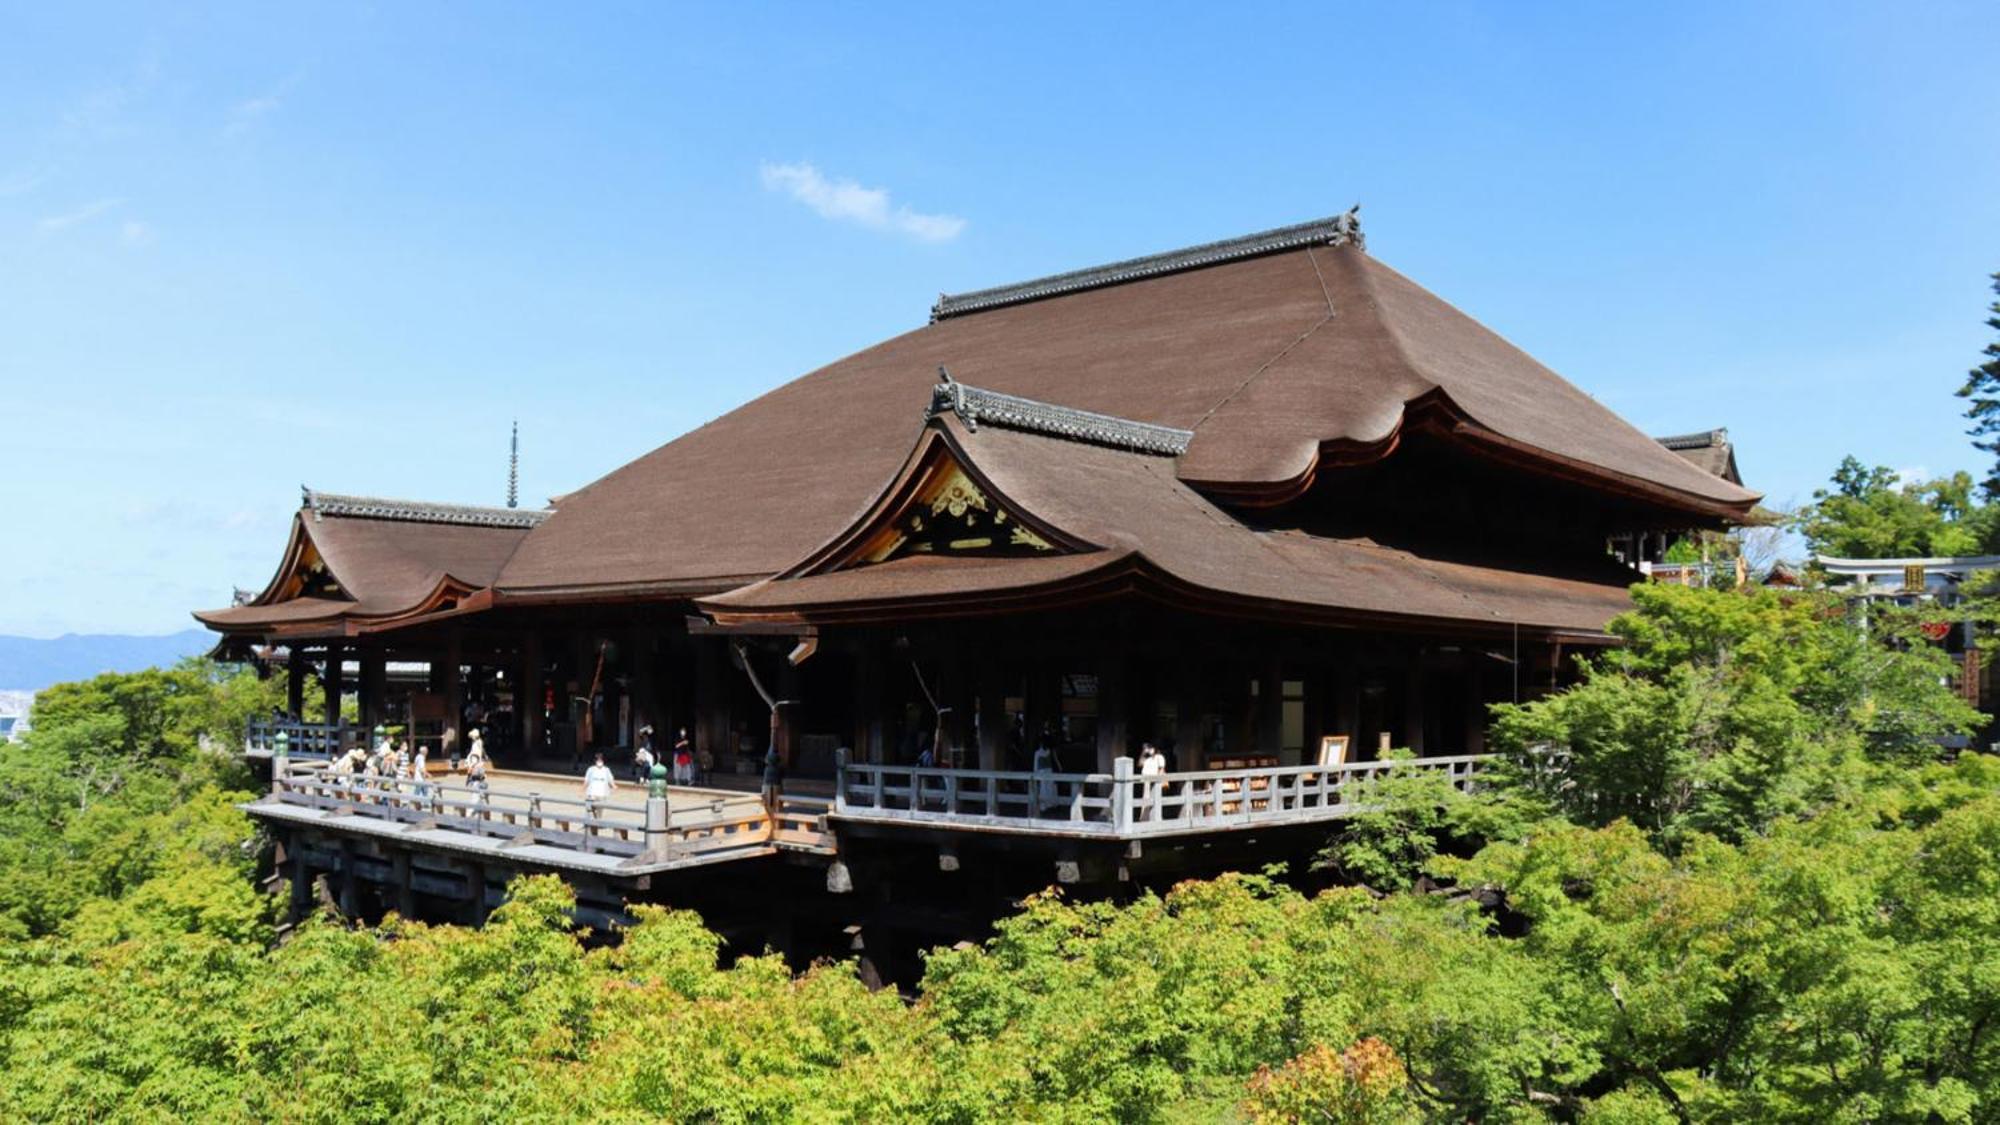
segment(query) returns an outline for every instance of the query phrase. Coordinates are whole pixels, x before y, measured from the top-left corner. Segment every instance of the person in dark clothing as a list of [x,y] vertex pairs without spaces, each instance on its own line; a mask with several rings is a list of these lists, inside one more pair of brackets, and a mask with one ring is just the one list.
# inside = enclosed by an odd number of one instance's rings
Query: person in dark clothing
[[784,769],[774,741],[769,747],[765,756],[762,784],[762,797],[769,813],[774,817],[779,813],[782,796]]

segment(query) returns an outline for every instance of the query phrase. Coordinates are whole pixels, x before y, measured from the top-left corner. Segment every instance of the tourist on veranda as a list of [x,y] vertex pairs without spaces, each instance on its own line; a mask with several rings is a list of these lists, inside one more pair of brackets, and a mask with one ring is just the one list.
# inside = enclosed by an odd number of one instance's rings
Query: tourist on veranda
[[672,769],[674,783],[684,785],[692,785],[694,780],[694,758],[691,744],[687,736],[686,730],[682,729],[673,749]]
[[1033,758],[1032,770],[1036,777],[1034,784],[1036,814],[1040,815],[1056,804],[1056,785],[1051,776],[1054,770],[1055,754],[1045,734],[1038,743]]
[[647,726],[640,729],[639,736],[639,744],[634,753],[634,772],[636,781],[643,783],[648,780],[651,768],[655,761],[653,749],[654,736],[653,727]]
[[469,787],[479,790],[483,798],[488,787],[487,772],[487,759],[480,732],[475,728],[470,735],[470,744],[464,763],[464,767]]
[[410,767],[410,774],[414,787],[416,797],[420,800],[426,800],[431,796],[432,788],[427,759],[427,751],[421,744],[416,748]]
[[1140,776],[1145,780],[1139,788],[1142,803],[1140,811],[1142,819],[1151,819],[1156,816],[1157,804],[1162,788],[1161,778],[1165,773],[1165,756],[1150,742],[1143,742],[1139,765]]
[[594,755],[594,763],[584,772],[584,798],[589,815],[595,819],[598,815],[598,805],[609,798],[615,789],[616,783],[612,770],[606,765],[603,753]]
[[762,798],[769,814],[774,818],[778,815],[781,806],[784,773],[783,766],[775,741],[770,744],[765,756],[762,783]]

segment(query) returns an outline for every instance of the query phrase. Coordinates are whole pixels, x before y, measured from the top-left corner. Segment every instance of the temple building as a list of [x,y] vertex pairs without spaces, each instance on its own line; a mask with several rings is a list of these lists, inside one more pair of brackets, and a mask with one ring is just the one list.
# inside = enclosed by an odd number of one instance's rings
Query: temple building
[[[1369,255],[1354,214],[937,300],[926,324],[793,380],[534,512],[307,493],[271,580],[243,604],[195,615],[222,636],[220,652],[274,659],[290,678],[295,713],[311,698],[363,728],[394,721],[449,749],[478,721],[502,766],[568,761],[579,749],[630,747],[639,728],[688,729],[719,775],[753,772],[774,739],[792,779],[833,778],[838,764],[1025,772],[1044,744],[1060,770],[1108,773],[1151,741],[1176,771],[1368,761],[1390,745],[1433,756],[1478,754],[1489,703],[1530,698],[1564,682],[1572,654],[1601,646],[1635,576],[1606,543],[1740,523],[1759,497],[1735,480],[1733,457],[1654,440],[1490,330]],[[385,668],[428,663],[429,680],[392,691]]]

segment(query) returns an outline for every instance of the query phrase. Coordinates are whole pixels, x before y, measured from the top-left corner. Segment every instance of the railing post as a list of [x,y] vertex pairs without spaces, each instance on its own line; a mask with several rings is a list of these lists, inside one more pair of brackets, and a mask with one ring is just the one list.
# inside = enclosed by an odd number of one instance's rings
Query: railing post
[[657,861],[665,858],[668,849],[671,824],[670,813],[670,800],[667,794],[667,770],[664,764],[656,764],[652,767],[645,807],[645,852]]
[[289,750],[287,737],[282,728],[277,734],[273,744],[272,784],[270,789],[274,795],[282,792],[286,781],[289,768]]
[[845,813],[847,809],[847,790],[849,781],[848,768],[849,750],[845,747],[838,747],[835,754],[835,791],[833,808],[835,813]]
[[1132,823],[1133,785],[1133,760],[1128,756],[1119,756],[1113,760],[1113,797],[1111,805],[1112,821],[1115,832],[1122,835],[1130,831]]

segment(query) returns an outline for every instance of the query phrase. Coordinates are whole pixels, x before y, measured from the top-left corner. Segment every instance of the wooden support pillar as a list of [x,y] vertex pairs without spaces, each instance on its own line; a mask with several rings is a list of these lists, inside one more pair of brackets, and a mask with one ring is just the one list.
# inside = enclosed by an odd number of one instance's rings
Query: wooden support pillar
[[1031,757],[1043,738],[1045,731],[1058,731],[1050,736],[1051,745],[1060,750],[1061,671],[1045,664],[1036,663],[1029,666],[1027,679],[1028,693],[1026,701],[1026,743],[1024,750]]
[[386,660],[382,650],[370,648],[358,651],[359,673],[359,716],[362,727],[370,731],[384,721],[386,709]]
[[1206,686],[1200,666],[1191,661],[1179,666],[1176,692],[1176,722],[1172,763],[1179,771],[1196,771],[1204,768],[1207,752],[1202,720],[1207,708]]
[[446,754],[463,753],[465,732],[461,729],[464,698],[461,668],[463,661],[462,631],[455,627],[448,631],[444,657],[443,690],[445,697],[445,714],[444,725]]
[[[797,740],[803,705],[797,702],[789,702],[774,711],[771,727],[772,740],[778,751],[780,760],[788,771],[796,765]],[[775,690],[780,701],[796,701],[802,698],[799,668],[787,660],[780,662]]]
[[311,906],[311,875],[305,859],[304,848],[296,846],[297,840],[288,841],[287,847],[290,882],[290,905],[288,920],[295,923],[304,918]]
[[724,650],[725,640],[714,637],[694,638],[695,658],[695,719],[692,732],[697,748],[707,748],[720,768],[724,768],[735,748],[727,745],[728,719],[722,675],[728,658]]
[[1362,735],[1360,720],[1361,701],[1360,686],[1360,671],[1355,654],[1350,649],[1335,670],[1334,676],[1336,704],[1333,731],[1348,736],[1349,760],[1357,760],[1363,748],[1359,745]]
[[855,762],[878,764],[883,762],[884,725],[882,716],[881,657],[880,647],[871,640],[863,639],[853,648],[854,734]]
[[1258,679],[1258,694],[1256,702],[1256,719],[1255,754],[1276,759],[1281,752],[1282,738],[1283,694],[1282,668],[1278,658],[1272,655],[1263,664]]
[[539,631],[530,629],[523,641],[519,681],[521,698],[517,701],[516,714],[521,743],[529,761],[543,753],[544,709],[545,692],[542,638]]
[[1403,746],[1418,755],[1426,754],[1426,711],[1428,702],[1426,696],[1426,674],[1419,654],[1411,653],[1405,674],[1403,729]]
[[1006,768],[1005,749],[1011,723],[1005,709],[1006,687],[1002,668],[995,662],[989,661],[980,665],[975,673],[977,680],[978,737],[976,767],[983,770],[1001,770]]
[[346,654],[340,645],[328,645],[325,651],[325,671],[323,676],[325,720],[328,724],[338,724],[341,720],[342,699],[344,692],[344,673],[343,664]]
[[1127,755],[1128,720],[1129,670],[1123,651],[1104,651],[1100,656],[1097,669],[1097,730],[1096,753],[1093,769],[1098,772],[1110,772],[1116,760]]
[[343,840],[340,847],[340,865],[337,906],[345,919],[353,920],[358,912],[358,878],[356,870],[357,853],[353,840]]
[[657,648],[658,638],[652,628],[636,627],[629,631],[627,643],[630,654],[632,705],[632,745],[638,745],[637,730],[648,725],[659,727],[665,723],[659,699]]
[[467,863],[466,868],[466,924],[477,926],[483,924],[487,917],[487,874],[485,865],[478,863]]
[[412,877],[412,863],[410,853],[406,850],[399,850],[393,854],[395,893],[395,908],[398,914],[407,919],[414,918],[416,911],[415,898]]
[[287,714],[294,717],[302,717],[304,688],[307,671],[307,665],[300,650],[295,646],[288,648],[287,663],[286,704]]

